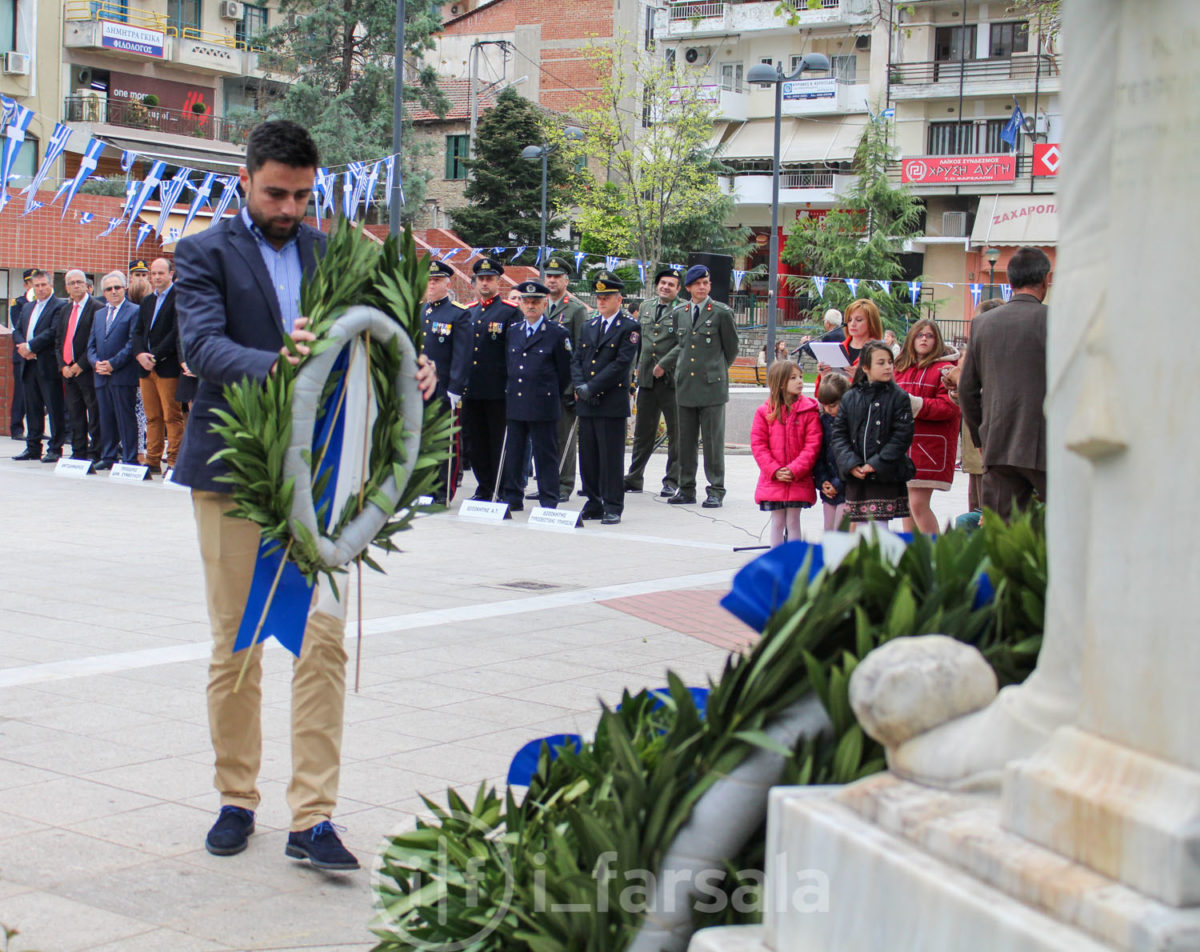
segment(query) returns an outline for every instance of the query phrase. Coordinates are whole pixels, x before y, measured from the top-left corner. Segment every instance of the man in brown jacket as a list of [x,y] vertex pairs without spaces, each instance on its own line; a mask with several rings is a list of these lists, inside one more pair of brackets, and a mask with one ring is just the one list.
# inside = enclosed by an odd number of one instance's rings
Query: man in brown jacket
[[1034,494],[1044,500],[1046,489],[1046,422],[1045,418],[1047,307],[1042,303],[1049,288],[1051,264],[1044,252],[1034,247],[1021,247],[1009,260],[1007,274],[1014,293],[1009,302],[973,319],[967,356],[963,363],[959,386],[959,398],[964,420],[983,455],[982,504],[1008,519],[1015,508],[1026,508]]

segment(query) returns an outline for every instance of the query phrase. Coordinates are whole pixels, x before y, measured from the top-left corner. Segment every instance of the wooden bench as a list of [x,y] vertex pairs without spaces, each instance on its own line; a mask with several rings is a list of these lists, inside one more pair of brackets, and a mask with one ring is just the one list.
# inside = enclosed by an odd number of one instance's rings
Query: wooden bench
[[730,383],[761,385],[765,384],[765,368],[758,366],[756,358],[746,357],[737,357],[729,372]]

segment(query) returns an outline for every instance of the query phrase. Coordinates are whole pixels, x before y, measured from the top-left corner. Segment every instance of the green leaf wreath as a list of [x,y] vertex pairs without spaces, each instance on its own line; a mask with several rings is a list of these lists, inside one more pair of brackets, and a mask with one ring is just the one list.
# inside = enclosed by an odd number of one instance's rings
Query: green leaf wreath
[[[230,410],[215,410],[221,421],[212,428],[227,444],[211,458],[225,461],[230,473],[218,478],[231,486],[235,507],[231,513],[259,525],[263,538],[277,543],[311,583],[323,575],[336,587],[334,576],[345,569],[324,564],[310,531],[290,518],[295,480],[284,476],[284,457],[291,440],[294,386],[300,365],[282,359],[265,384],[247,379],[223,388]],[[313,274],[302,284],[300,307],[317,339],[310,344],[311,359],[335,343],[328,335],[338,318],[352,305],[373,307],[394,319],[420,353],[422,341],[421,310],[428,270],[420,264],[410,229],[399,240],[393,235],[380,244],[340,218],[331,232],[326,251]],[[334,538],[367,502],[380,507],[389,517],[371,543],[386,552],[399,551],[391,537],[410,526],[418,498],[432,490],[437,470],[448,459],[453,423],[440,401],[432,401],[424,411],[418,458],[406,485],[403,476],[405,430],[401,413],[403,397],[394,385],[402,362],[398,342],[368,338],[367,349],[372,389],[378,412],[369,440],[369,460],[363,490],[347,502],[327,531]],[[319,497],[329,474],[317,477],[323,451],[303,454],[312,471],[314,500]],[[394,474],[402,495],[395,506],[379,489],[388,476]],[[340,371],[329,376],[318,404],[323,409],[340,380]],[[382,567],[364,550],[360,557],[364,564],[382,573]],[[316,513],[322,526],[329,513],[323,508]],[[295,355],[295,342],[285,336],[285,345]],[[341,412],[340,404],[327,412]]]

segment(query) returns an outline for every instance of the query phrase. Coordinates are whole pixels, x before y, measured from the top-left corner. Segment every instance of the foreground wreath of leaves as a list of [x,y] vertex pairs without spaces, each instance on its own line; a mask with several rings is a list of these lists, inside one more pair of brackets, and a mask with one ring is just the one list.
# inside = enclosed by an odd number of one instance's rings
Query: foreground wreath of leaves
[[[323,575],[336,587],[336,576],[346,569],[322,562],[313,534],[290,518],[295,487],[293,477],[284,477],[284,457],[291,440],[293,395],[297,373],[305,362],[336,343],[327,336],[340,315],[353,305],[373,307],[393,318],[420,353],[423,335],[420,311],[427,281],[427,269],[420,264],[410,229],[398,240],[392,235],[380,245],[340,218],[331,232],[326,251],[313,274],[302,282],[300,307],[317,339],[310,344],[311,356],[295,367],[283,359],[265,383],[247,380],[223,388],[230,410],[216,410],[221,422],[212,427],[227,445],[211,458],[225,460],[230,472],[219,479],[232,486],[233,514],[259,525],[263,538],[278,544],[311,583]],[[386,552],[399,551],[392,536],[410,526],[418,498],[432,489],[438,466],[447,460],[453,423],[439,400],[425,407],[417,462],[406,484],[403,475],[405,430],[401,413],[403,398],[395,385],[401,362],[398,342],[368,339],[370,375],[378,412],[370,437],[368,468],[362,494],[350,498],[327,532],[333,539],[368,501],[390,516],[370,543]],[[321,454],[304,453],[313,475],[313,498],[319,499],[329,474],[317,478]],[[379,488],[393,474],[402,492],[395,507]],[[327,379],[318,405],[323,407],[340,380],[340,371]],[[364,549],[360,561],[381,573],[383,569]],[[285,335],[285,345],[295,355],[295,342]],[[324,506],[316,514],[323,525],[328,513]]]

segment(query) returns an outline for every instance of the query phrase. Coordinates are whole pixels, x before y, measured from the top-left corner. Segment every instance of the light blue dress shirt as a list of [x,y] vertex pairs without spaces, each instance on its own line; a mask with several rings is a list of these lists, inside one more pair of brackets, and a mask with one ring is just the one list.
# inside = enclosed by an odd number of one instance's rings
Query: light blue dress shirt
[[300,295],[302,276],[302,266],[297,238],[292,238],[279,249],[275,248],[249,216],[247,208],[243,206],[240,213],[244,224],[255,239],[278,300],[283,326],[286,332],[291,333],[300,314]]

